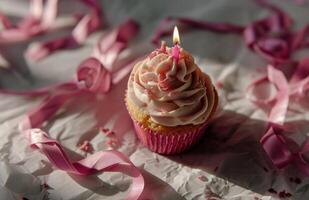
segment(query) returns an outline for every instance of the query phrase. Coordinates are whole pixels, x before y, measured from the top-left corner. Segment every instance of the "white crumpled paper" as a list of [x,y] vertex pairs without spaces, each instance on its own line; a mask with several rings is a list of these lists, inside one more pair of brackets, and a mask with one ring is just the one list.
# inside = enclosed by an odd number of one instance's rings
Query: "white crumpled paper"
[[[309,198],[309,181],[292,166],[283,171],[275,171],[269,163],[258,141],[265,128],[266,113],[252,105],[245,97],[245,88],[252,79],[259,77],[261,71],[265,71],[265,62],[246,48],[241,38],[235,35],[221,35],[199,31],[194,31],[184,34],[180,33],[183,48],[192,53],[202,70],[210,75],[214,81],[219,81],[225,86],[219,90],[221,107],[202,141],[189,152],[174,156],[164,156],[150,152],[138,142],[126,111],[123,99],[126,83],[126,79],[117,85],[107,97],[100,97],[95,101],[81,99],[81,103],[70,106],[48,123],[49,134],[60,141],[73,159],[79,159],[86,155],[77,147],[85,140],[89,140],[95,151],[108,149],[108,138],[98,130],[98,126],[109,128],[114,130],[121,143],[118,149],[128,155],[133,163],[142,170],[146,183],[143,199],[159,200],[206,199],[243,200],[265,200],[276,199],[276,196],[271,197],[268,189],[273,188],[278,192],[284,190],[292,194],[291,199],[304,200]],[[27,98],[1,95],[0,108],[0,199],[17,199],[23,197],[30,199],[60,199],[71,200],[102,199],[113,200],[124,199],[131,184],[130,178],[119,173],[106,173],[88,177],[75,176],[53,168],[45,156],[29,148],[27,142],[17,130],[17,124],[25,113],[40,102],[40,98]],[[185,16],[217,22],[232,22],[238,24],[244,24],[266,15],[268,12],[256,6],[253,1],[243,0],[206,0],[138,1],[104,0],[102,4],[109,24],[116,25],[130,16],[141,23],[141,33],[132,46],[123,56],[140,51],[149,52],[154,48],[150,43],[150,36],[158,22],[165,16]],[[91,53],[93,45],[101,33],[96,33],[91,36],[84,46],[78,49],[61,51],[37,63],[26,60],[22,54],[28,43],[0,46],[0,51],[13,62],[18,72],[4,70],[0,72],[0,86],[21,89],[43,86],[67,80],[72,77],[79,63]],[[299,143],[305,141],[308,131],[308,115],[302,114],[287,115],[287,122]],[[286,0],[277,1],[277,3],[291,14],[300,25],[304,25],[309,18],[308,6],[299,7]],[[13,16],[21,16],[27,12],[27,1],[13,0],[0,0],[0,11]],[[62,1],[62,9],[66,12],[76,8],[79,4],[74,1]],[[296,184],[289,181],[289,177],[302,177],[302,183]],[[119,102],[118,106],[108,107],[110,101]],[[101,109],[102,115],[96,115],[96,109]],[[65,31],[53,34],[62,35]],[[171,45],[171,38],[166,39]]]

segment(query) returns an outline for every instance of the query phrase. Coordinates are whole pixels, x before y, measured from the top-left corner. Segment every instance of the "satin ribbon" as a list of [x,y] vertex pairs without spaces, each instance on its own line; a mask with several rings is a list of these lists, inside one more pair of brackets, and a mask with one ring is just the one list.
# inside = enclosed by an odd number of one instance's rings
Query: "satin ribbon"
[[[286,13],[276,6],[265,0],[254,0],[258,4],[271,12],[271,15],[263,19],[252,22],[245,26],[223,23],[216,23],[188,18],[174,17],[168,17],[162,20],[156,29],[152,39],[153,44],[158,44],[161,37],[171,34],[175,23],[182,28],[183,31],[189,28],[195,28],[218,33],[235,34],[242,36],[247,47],[267,60],[271,65],[268,66],[267,75],[260,78],[250,83],[247,89],[247,97],[254,103],[260,106],[270,105],[271,109],[268,115],[268,128],[261,140],[263,147],[276,167],[281,168],[292,162],[293,162],[304,172],[309,176],[309,165],[304,158],[303,154],[309,150],[309,145],[307,144],[295,153],[290,150],[288,139],[283,136],[283,126],[289,102],[293,98],[305,98],[309,87],[309,59],[305,59],[299,62],[290,58],[297,50],[309,47],[309,24],[297,31],[293,31],[293,19]],[[258,86],[265,83],[274,85],[277,91],[275,95],[263,99],[254,93]],[[298,67],[292,77],[289,83],[280,69],[287,64]]]
[[43,0],[30,0],[30,11],[29,15],[22,19],[16,26],[11,23],[9,19],[5,16],[1,14],[0,17],[0,21],[4,29],[0,33],[0,43],[4,43],[21,41],[26,40],[34,36],[41,34],[46,31],[50,29],[55,20],[57,13],[57,6],[58,0],[48,0],[44,10],[43,4]]
[[211,22],[207,21],[181,17],[173,17],[169,16],[162,20],[156,28],[151,40],[154,44],[158,45],[161,38],[167,35],[172,35],[173,26],[178,25],[183,32],[189,29],[197,29],[209,31],[222,34],[236,34],[242,36],[243,39],[247,47],[262,57],[275,66],[292,62],[291,56],[296,50],[309,47],[309,41],[307,41],[309,34],[309,25],[302,29],[297,31],[293,31],[293,21],[290,16],[279,8],[265,0],[254,0],[262,7],[269,10],[271,14],[263,19],[254,21],[245,26],[227,23],[217,22]]
[[39,149],[49,160],[54,166],[69,173],[81,175],[89,175],[100,172],[122,172],[132,177],[133,179],[131,190],[126,198],[128,200],[135,200],[139,198],[144,188],[144,179],[139,169],[122,153],[115,150],[98,152],[79,161],[72,161],[65,152],[62,146],[57,140],[51,139],[47,133],[39,129],[42,125],[52,117],[67,103],[71,100],[79,96],[90,92],[94,94],[107,94],[111,89],[113,84],[116,84],[129,73],[132,68],[132,62],[127,62],[121,69],[114,70],[112,65],[117,61],[119,55],[127,46],[137,33],[139,29],[137,23],[132,20],[128,20],[112,31],[103,38],[100,39],[96,47],[106,47],[104,51],[95,50],[96,54],[101,60],[105,57],[113,57],[112,62],[100,62],[100,60],[94,57],[90,57],[81,63],[77,70],[75,81],[72,81],[34,90],[29,92],[21,92],[6,90],[0,91],[1,93],[28,96],[34,96],[47,95],[40,105],[29,112],[21,122],[19,126],[20,131],[25,135],[31,147]]
[[38,61],[55,52],[62,49],[67,49],[74,48],[84,43],[88,36],[92,33],[96,31],[101,27],[103,23],[102,19],[103,17],[101,8],[97,0],[80,0],[91,9],[89,14],[87,14],[80,18],[79,22],[77,24],[74,28],[69,36],[61,37],[63,38],[58,38],[33,44],[26,50],[25,55],[30,59],[34,61]]
[[[305,97],[309,87],[309,59],[298,62],[291,59],[292,55],[299,49],[308,47],[309,25],[297,31],[292,31],[293,22],[292,18],[282,10],[266,0],[255,0],[260,6],[269,10],[271,15],[263,19],[251,22],[249,25],[245,26],[223,23],[215,23],[206,21],[177,17],[168,17],[161,21],[152,38],[153,43],[158,44],[161,37],[171,34],[175,23],[182,28],[182,31],[191,28],[195,28],[219,33],[234,34],[242,35],[247,47],[267,60],[270,64],[267,69],[267,75],[260,78],[252,82],[247,89],[247,97],[254,103],[260,106],[269,105],[271,109],[268,115],[268,128],[261,140],[263,147],[275,166],[282,168],[292,162],[296,164],[302,171],[309,175],[309,165],[304,158],[303,153],[308,151],[309,145],[306,145],[295,153],[290,150],[288,139],[283,136],[283,125],[289,102],[292,97],[302,98]],[[275,95],[263,99],[253,93],[259,84],[274,84],[277,91]],[[288,82],[284,74],[279,69],[286,64],[294,65],[298,66],[290,82]]]
[[[308,73],[309,65],[308,58],[299,63],[293,75],[289,84],[283,73],[271,66],[268,67],[267,77],[263,77],[251,83],[247,89],[247,95],[251,101],[260,105],[271,105],[272,108],[268,117],[269,122],[267,130],[263,137],[261,139],[261,143],[265,151],[274,165],[278,168],[281,169],[293,163],[303,172],[309,176],[309,164],[306,160],[304,154],[309,151],[309,140],[306,141],[302,148],[296,149],[291,149],[296,143],[289,138],[284,136],[284,122],[288,107],[288,103],[291,97],[296,96],[305,97],[305,93],[309,87],[309,76],[303,76],[304,70]],[[252,92],[257,85],[262,83],[263,82],[275,85],[277,90],[276,95],[261,100],[260,97],[256,96]]]

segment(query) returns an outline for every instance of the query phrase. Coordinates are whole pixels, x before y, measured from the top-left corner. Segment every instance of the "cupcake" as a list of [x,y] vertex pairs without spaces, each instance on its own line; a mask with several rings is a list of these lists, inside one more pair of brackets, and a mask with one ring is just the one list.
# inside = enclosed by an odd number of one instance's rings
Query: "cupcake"
[[218,96],[209,76],[201,71],[190,54],[180,47],[177,61],[173,55],[173,49],[168,47],[163,42],[161,48],[154,51],[143,60],[137,63],[134,67],[129,77],[125,100],[128,111],[133,121],[137,136],[143,144],[153,151],[162,154],[174,154],[182,152],[189,148],[199,140],[205,131],[207,124],[216,111],[218,100]]

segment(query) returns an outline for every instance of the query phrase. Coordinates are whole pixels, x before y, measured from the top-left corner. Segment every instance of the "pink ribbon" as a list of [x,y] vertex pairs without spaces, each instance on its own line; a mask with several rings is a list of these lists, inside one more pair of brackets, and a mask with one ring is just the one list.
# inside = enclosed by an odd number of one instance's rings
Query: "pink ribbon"
[[40,60],[49,55],[61,49],[75,48],[85,42],[85,41],[89,35],[99,29],[102,25],[102,11],[99,4],[98,4],[97,0],[80,0],[83,2],[91,9],[90,13],[85,15],[81,17],[79,21],[69,36],[66,36],[61,38],[53,39],[49,41],[44,41],[33,45],[28,48],[25,54],[30,59],[36,61]]
[[43,153],[44,153],[51,163],[58,168],[67,172],[79,175],[91,175],[100,172],[121,172],[133,177],[132,189],[126,198],[128,200],[133,200],[138,199],[143,190],[144,184],[144,180],[142,175],[139,169],[135,167],[133,163],[125,156],[121,153],[115,150],[105,151],[98,152],[86,158],[76,162],[72,162],[68,157],[64,150],[59,142],[53,139],[49,138],[48,134],[44,132],[40,129],[30,129],[25,131],[25,133],[29,139],[31,146],[38,149]]
[[263,19],[252,22],[246,26],[242,26],[228,23],[217,23],[206,21],[180,17],[167,17],[161,21],[155,30],[152,40],[153,43],[158,45],[161,38],[167,35],[171,35],[175,23],[181,28],[183,32],[188,29],[192,29],[192,28],[210,31],[217,33],[242,35],[246,44],[250,49],[264,58],[275,66],[292,62],[291,57],[294,51],[303,48],[309,47],[309,41],[307,41],[309,33],[309,25],[298,31],[293,31],[293,21],[291,17],[280,9],[267,1],[268,0],[255,0],[259,5],[271,11],[271,15]]
[[[119,25],[119,28],[114,30],[107,36],[100,38],[94,49],[94,51],[92,55],[98,59],[103,64],[108,67],[114,65],[117,58],[117,55],[126,48],[129,41],[132,40],[139,30],[140,28],[138,23],[131,19],[128,19],[127,21]],[[106,55],[107,53],[105,52],[109,52],[111,51],[114,53],[109,53],[110,54]]]
[[45,11],[43,8],[43,0],[30,0],[30,14],[24,18],[15,27],[4,15],[0,15],[0,21],[5,29],[0,32],[0,43],[15,42],[19,41],[26,40],[34,36],[41,34],[49,29],[54,22],[57,12],[57,4],[58,0],[48,0],[45,7]]
[[[284,129],[283,125],[287,111],[290,97],[298,95],[299,96],[303,96],[304,94],[296,91],[306,91],[309,87],[309,77],[303,76],[304,70],[308,73],[309,66],[308,59],[304,59],[298,66],[291,79],[291,84],[288,83],[283,73],[271,66],[268,66],[268,71],[267,76],[252,82],[247,89],[248,95],[251,101],[258,104],[271,105],[272,108],[268,117],[269,123],[266,133],[261,139],[261,142],[265,151],[275,166],[280,169],[285,167],[293,162],[300,170],[309,175],[309,163],[304,159],[304,154],[309,151],[309,139],[304,146],[298,150],[292,149],[290,148],[297,143],[288,138],[284,137],[283,133]],[[261,97],[255,96],[252,92],[257,85],[263,82],[267,82],[276,86],[277,91],[274,96],[263,99],[257,99]]]
[[272,162],[277,168],[281,169],[293,163],[304,173],[309,176],[309,164],[305,157],[305,155],[309,150],[308,139],[302,147],[297,150],[292,150],[291,146],[294,145],[295,147],[295,142],[294,142],[290,139],[284,137],[282,133],[284,131],[281,129],[274,129],[274,127],[270,127],[266,133],[266,134],[261,140],[261,142],[265,151],[268,155]]
[[[288,140],[279,134],[283,133],[278,127],[282,127],[288,107],[290,97],[304,97],[309,87],[309,64],[308,60],[304,60],[299,63],[298,69],[293,76],[289,85],[284,75],[279,69],[285,64],[296,65],[298,62],[291,60],[292,53],[301,48],[305,48],[309,46],[308,38],[309,32],[308,24],[305,28],[295,32],[292,30],[293,20],[283,11],[266,0],[255,0],[259,5],[271,11],[271,15],[261,20],[255,21],[244,27],[232,24],[222,23],[215,23],[204,21],[185,18],[168,17],[161,21],[152,38],[153,43],[158,44],[161,37],[171,34],[175,23],[182,28],[182,31],[189,28],[196,28],[210,31],[218,33],[230,33],[242,35],[247,46],[252,50],[270,62],[274,66],[268,66],[267,75],[254,81],[249,85],[247,90],[249,99],[260,106],[265,105],[271,106],[272,108],[268,116],[269,124],[265,135],[261,140],[266,152],[276,166],[280,168],[293,160],[297,160],[298,165],[304,172],[308,172],[309,165],[305,162],[301,153],[295,154],[290,151],[286,141]],[[264,83],[273,84],[277,91],[275,95],[262,99],[254,94],[254,90],[256,90],[257,86]],[[304,145],[307,147],[298,152],[304,152],[308,151],[309,145]]]
[[[132,68],[132,62],[125,63],[121,69],[114,70],[112,65],[116,62],[119,54],[127,47],[128,43],[138,33],[138,24],[132,20],[128,20],[112,31],[104,38],[101,38],[96,48],[101,47],[100,50],[105,47],[104,51],[97,52],[97,56],[101,59],[105,57],[113,57],[112,62],[101,62],[96,57],[91,57],[82,62],[78,68],[76,76],[76,81],[72,81],[34,90],[29,92],[21,92],[6,90],[1,90],[0,93],[28,96],[48,95],[39,106],[29,112],[19,125],[19,128],[28,140],[32,148],[38,148],[49,160],[54,166],[69,173],[81,175],[90,175],[99,172],[122,172],[132,177],[133,179],[131,190],[126,198],[128,200],[135,200],[139,198],[144,188],[144,179],[139,169],[123,154],[115,150],[98,152],[79,161],[71,161],[58,141],[50,138],[47,133],[38,128],[56,114],[64,105],[75,97],[76,98],[80,95],[90,92],[97,94],[101,93],[105,94],[109,92],[113,84],[116,84],[129,73]],[[90,3],[95,1],[88,1]]]
[[[301,149],[295,152],[290,151],[290,140],[282,135],[283,130],[283,125],[289,102],[292,97],[300,98],[304,98],[309,88],[309,58],[298,62],[291,59],[292,55],[299,49],[309,47],[309,24],[299,31],[293,31],[292,27],[293,21],[291,17],[280,9],[266,0],[255,0],[260,6],[269,10],[271,15],[261,20],[255,21],[246,26],[242,26],[224,23],[216,23],[186,18],[167,17],[158,25],[152,38],[153,43],[158,44],[161,37],[172,34],[172,29],[175,23],[182,28],[182,31],[189,28],[196,28],[210,31],[218,33],[230,33],[242,35],[246,44],[251,50],[260,55],[272,64],[268,66],[267,75],[260,78],[252,82],[247,89],[247,97],[254,103],[260,106],[269,105],[271,108],[268,118],[269,124],[265,135],[262,137],[261,142],[266,152],[276,167],[281,168],[292,162],[293,162],[304,172],[309,176],[309,165],[304,158],[303,154],[309,150],[309,142]],[[263,84],[273,84],[277,91],[275,95],[262,98],[256,94],[257,86]],[[289,83],[284,74],[279,70],[285,65],[293,65],[297,67]]]

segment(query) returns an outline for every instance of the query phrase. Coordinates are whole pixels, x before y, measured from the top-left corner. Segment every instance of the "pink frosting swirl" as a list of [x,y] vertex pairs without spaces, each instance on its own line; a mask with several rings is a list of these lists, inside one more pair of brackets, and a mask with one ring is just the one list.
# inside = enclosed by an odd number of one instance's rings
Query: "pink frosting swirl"
[[158,124],[166,126],[173,126],[194,124],[192,125],[202,124],[209,116],[212,110],[214,103],[214,89],[208,76],[200,71],[198,67],[194,62],[194,58],[181,49],[180,58],[177,62],[173,59],[170,48],[165,47],[151,53],[148,57],[135,65],[130,77],[128,84],[128,89],[127,98],[137,106],[149,115],[152,121]]

